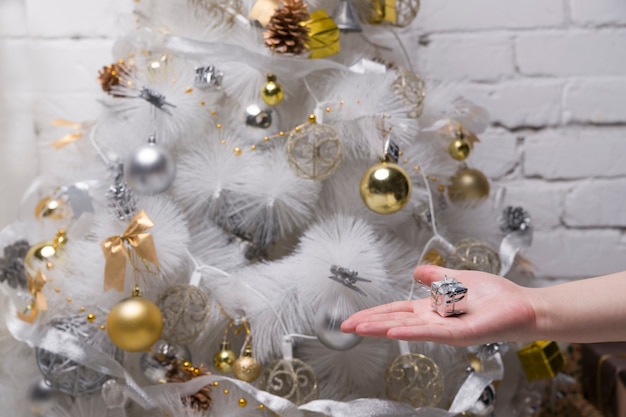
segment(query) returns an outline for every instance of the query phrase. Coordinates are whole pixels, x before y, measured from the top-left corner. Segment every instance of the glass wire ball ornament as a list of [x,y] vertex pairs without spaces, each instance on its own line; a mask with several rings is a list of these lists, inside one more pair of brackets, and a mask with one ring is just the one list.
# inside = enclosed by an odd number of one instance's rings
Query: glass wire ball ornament
[[177,365],[186,362],[191,362],[192,359],[190,350],[187,346],[168,343],[164,340],[160,340],[152,346],[149,352],[144,352],[141,357],[140,362],[140,367],[142,372],[147,379],[156,384],[163,384],[168,382],[168,376],[175,370]]
[[499,254],[487,245],[483,243],[470,239],[463,239],[455,244],[455,252],[447,257],[445,262],[447,268],[465,270],[475,270],[495,274],[499,274],[501,267],[501,262]]
[[[39,368],[46,382],[52,389],[74,396],[88,396],[98,391],[111,376],[80,364],[63,355],[54,353],[42,348],[36,348],[36,360]],[[54,329],[68,333],[78,339],[80,343],[98,350],[103,354],[110,356],[121,363],[123,359],[123,352],[114,346],[102,331],[95,325],[88,322],[82,314],[52,319],[49,325]]]
[[168,149],[160,145],[156,144],[156,139],[153,134],[149,139],[148,144],[136,148],[129,156],[124,165],[124,172],[125,178],[129,185],[139,193],[151,195],[158,194],[168,189],[173,182],[176,176],[176,164],[173,157]]
[[186,344],[194,342],[203,330],[210,315],[210,304],[208,294],[196,286],[185,284],[179,284],[170,287],[163,292],[158,298],[156,303],[163,316],[164,324],[162,335],[162,339],[175,344]]
[[298,127],[291,132],[288,138],[287,145],[287,152],[289,165],[295,174],[304,179],[318,180],[322,180],[327,178],[334,174],[341,164],[342,160],[342,144],[341,139],[337,131],[332,126],[316,123],[315,115],[309,115],[309,123]]
[[386,393],[389,399],[397,401],[406,402],[416,408],[423,407],[434,407],[438,405],[442,398],[444,390],[444,378],[437,364],[431,359],[425,355],[414,353],[410,353],[397,356],[387,369],[385,373],[385,379]]
[[287,359],[283,358],[272,362],[265,367],[261,375],[257,386],[262,390],[274,395],[287,399],[297,405],[301,405],[319,398],[319,386],[316,374],[312,367],[300,360],[296,358]]
[[394,94],[402,98],[405,104],[406,104],[412,107],[407,111],[407,116],[410,118],[419,118],[423,111],[423,107],[426,96],[426,83],[419,75],[405,68],[400,68],[398,71],[398,76],[392,85],[392,87]]

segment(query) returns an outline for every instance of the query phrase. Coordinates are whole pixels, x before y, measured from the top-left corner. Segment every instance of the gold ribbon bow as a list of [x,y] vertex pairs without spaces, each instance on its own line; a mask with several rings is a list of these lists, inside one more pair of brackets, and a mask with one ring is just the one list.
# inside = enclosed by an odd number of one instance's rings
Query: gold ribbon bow
[[50,142],[50,146],[58,150],[69,144],[77,141],[85,135],[86,131],[93,123],[89,122],[78,123],[63,119],[56,119],[52,122],[52,126],[57,126],[70,128],[76,131],[65,135],[59,139],[51,143]]
[[113,289],[123,293],[126,268],[126,260],[130,260],[133,269],[137,269],[133,261],[132,256],[136,254],[147,267],[147,260],[158,267],[158,261],[152,235],[146,231],[155,225],[147,215],[143,209],[135,215],[122,235],[118,236],[113,236],[103,241],[101,245],[105,258],[105,271],[104,292]]
[[27,273],[27,282],[29,291],[33,298],[31,302],[27,307],[24,313],[20,312],[17,312],[18,318],[29,323],[33,323],[37,317],[40,311],[44,311],[47,310],[47,302],[42,290],[47,281],[41,270],[38,270],[34,277]]

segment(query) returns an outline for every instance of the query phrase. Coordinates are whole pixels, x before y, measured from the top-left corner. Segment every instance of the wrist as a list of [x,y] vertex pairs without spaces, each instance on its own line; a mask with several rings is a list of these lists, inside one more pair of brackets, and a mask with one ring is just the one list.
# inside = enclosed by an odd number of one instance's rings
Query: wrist
[[533,319],[529,329],[528,339],[524,341],[551,339],[554,337],[553,332],[554,325],[553,321],[554,315],[554,310],[549,301],[551,299],[546,296],[546,288],[524,288],[524,291],[529,304],[533,312]]

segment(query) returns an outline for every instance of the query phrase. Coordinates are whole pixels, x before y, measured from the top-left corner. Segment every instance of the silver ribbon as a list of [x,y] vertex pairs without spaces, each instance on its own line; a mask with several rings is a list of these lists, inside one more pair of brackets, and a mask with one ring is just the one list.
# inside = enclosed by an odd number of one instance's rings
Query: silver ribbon
[[277,75],[279,79],[290,80],[303,78],[312,73],[320,70],[333,69],[348,71],[348,67],[340,63],[325,59],[312,60],[307,58],[275,56],[261,54],[238,45],[221,42],[204,42],[155,32],[148,29],[144,29],[124,39],[134,45],[149,50],[165,49],[187,58],[207,62],[223,62],[226,56],[229,61],[244,63],[264,73],[271,69],[273,74]]
[[533,229],[531,225],[528,228],[511,232],[504,237],[500,245],[499,252],[501,264],[499,275],[502,276],[506,275],[510,270],[514,263],[516,257],[519,252],[529,247],[532,241],[532,237]]
[[481,373],[489,377],[493,380],[502,380],[504,376],[504,367],[502,355],[508,350],[508,343],[491,343],[477,346],[469,347],[468,351],[475,354],[480,359],[482,367]]

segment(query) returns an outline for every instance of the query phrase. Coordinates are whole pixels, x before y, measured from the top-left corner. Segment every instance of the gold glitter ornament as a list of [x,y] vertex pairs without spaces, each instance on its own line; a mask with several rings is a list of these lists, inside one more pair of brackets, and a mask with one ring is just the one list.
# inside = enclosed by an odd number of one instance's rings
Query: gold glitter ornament
[[261,373],[261,365],[253,356],[252,346],[248,343],[245,347],[243,354],[238,358],[235,361],[233,365],[233,370],[234,376],[238,379],[249,383],[255,381]]
[[261,97],[265,103],[271,106],[275,106],[281,103],[284,97],[284,93],[282,85],[277,82],[276,76],[272,74],[268,74],[266,80],[267,80],[263,87],[261,91]]
[[423,407],[436,407],[442,399],[444,388],[444,378],[438,366],[433,360],[426,356],[415,353],[411,353],[397,356],[387,369],[385,373],[386,394],[390,400],[406,402],[416,408]]
[[226,340],[223,340],[220,345],[220,349],[213,357],[213,363],[214,367],[218,372],[223,373],[227,373],[232,372],[234,363],[237,358],[235,353],[232,351],[230,343]]
[[490,188],[489,179],[479,170],[465,167],[461,167],[450,180],[450,183],[447,190],[449,199],[455,203],[472,203],[485,198],[489,196]]
[[195,341],[202,331],[210,315],[210,305],[208,295],[202,290],[196,286],[184,284],[179,284],[167,288],[158,298],[156,303],[162,313],[164,320],[164,326],[162,338],[170,343],[179,344],[187,344]]
[[151,301],[141,296],[137,287],[133,292],[133,296],[125,299],[121,301],[112,308],[107,316],[106,327],[107,332],[112,342],[121,349],[126,351],[135,352],[145,350],[152,346],[160,337],[163,329],[163,317],[158,307]]
[[298,405],[304,404],[319,398],[319,387],[317,377],[313,368],[304,362],[296,358],[275,360],[266,366],[259,380],[258,385],[260,389],[269,393],[286,399]]
[[410,198],[412,188],[412,184],[409,176],[405,170],[400,166],[394,163],[388,162],[381,162],[370,167],[363,175],[360,182],[360,193],[363,201],[368,208],[379,214],[392,214],[402,209],[408,202]]
[[294,129],[290,134],[287,143],[287,151],[289,164],[292,170],[301,178],[316,180],[322,180],[327,178],[336,172],[342,161],[342,143],[338,133],[333,127],[321,124],[317,124],[313,115],[307,124],[298,129]]
[[455,252],[447,257],[445,265],[448,268],[466,270],[476,270],[493,274],[499,274],[501,267],[500,257],[498,253],[487,245],[483,243],[469,239],[463,239],[455,244]]

